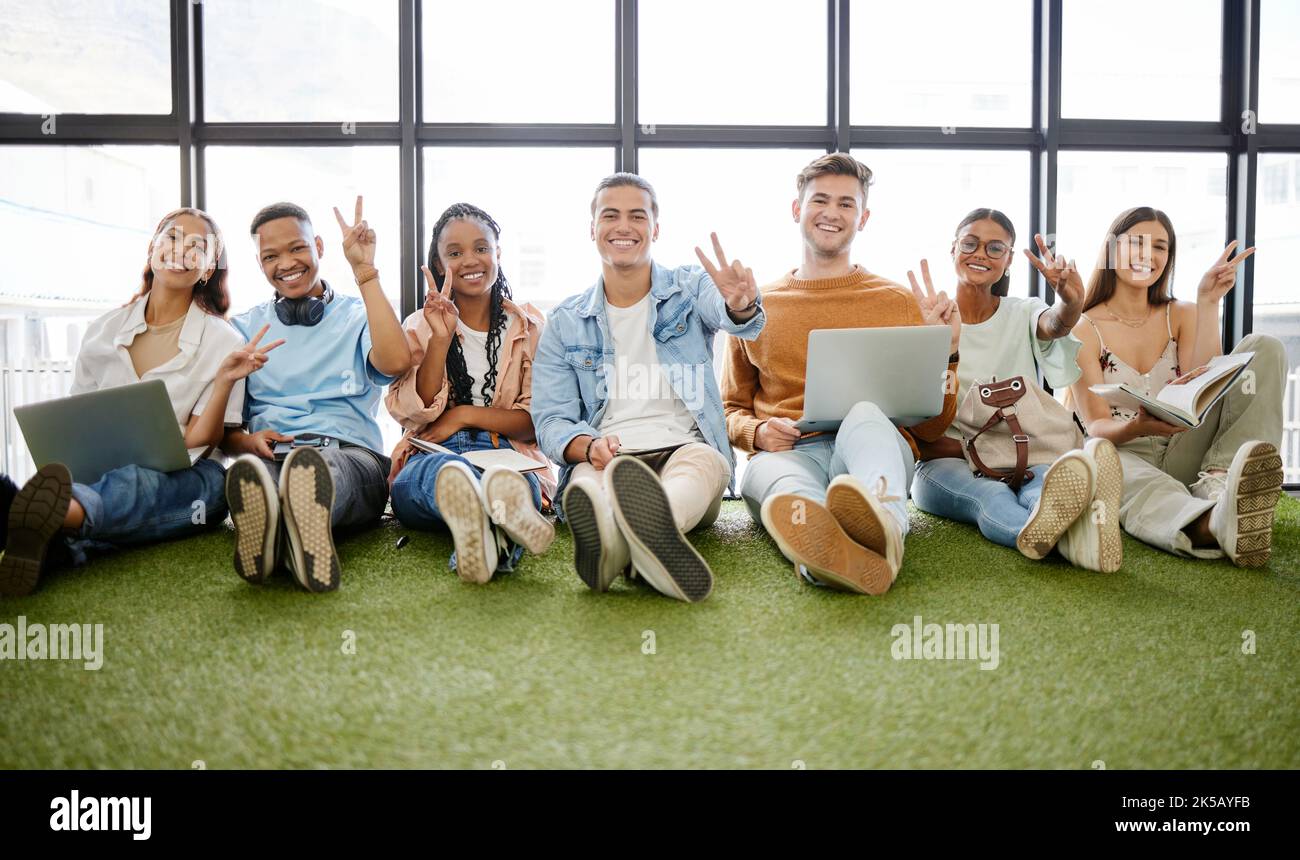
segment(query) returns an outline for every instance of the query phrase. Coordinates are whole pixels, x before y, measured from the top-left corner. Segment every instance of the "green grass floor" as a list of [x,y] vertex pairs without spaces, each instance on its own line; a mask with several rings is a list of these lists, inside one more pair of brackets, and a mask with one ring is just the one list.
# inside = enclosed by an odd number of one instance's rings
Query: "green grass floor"
[[[1056,559],[1037,564],[985,541],[972,528],[914,513],[904,567],[893,590],[878,599],[805,586],[738,502],[728,502],[717,526],[696,541],[718,575],[714,595],[692,607],[621,581],[606,596],[589,592],[571,570],[571,542],[563,526],[550,553],[483,587],[464,584],[445,568],[450,538],[416,532],[399,551],[395,522],[340,542],[345,580],[334,595],[311,596],[283,577],[256,589],[243,583],[230,568],[231,536],[224,529],[194,539],[116,553],[81,571],[51,575],[33,597],[0,602],[0,622],[103,623],[106,641],[103,669],[86,672],[79,663],[0,661],[0,768],[190,768],[200,759],[209,768],[571,768],[575,767],[906,768],[924,767],[1135,768],[1300,767],[1300,502],[1287,498],[1279,508],[1272,563],[1261,571],[1179,560],[1126,538],[1124,570],[1107,576],[1074,569]],[[968,661],[893,660],[891,628],[918,615],[926,622],[999,624],[1000,664],[989,672]],[[1254,631],[1256,654],[1242,654],[1246,630]],[[355,634],[355,654],[342,653],[347,630]],[[642,653],[652,631],[655,654]]]

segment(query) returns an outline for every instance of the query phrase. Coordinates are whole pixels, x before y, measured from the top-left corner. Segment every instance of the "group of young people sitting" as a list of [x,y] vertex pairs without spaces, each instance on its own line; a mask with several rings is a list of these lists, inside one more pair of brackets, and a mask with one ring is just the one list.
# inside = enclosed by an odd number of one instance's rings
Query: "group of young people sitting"
[[[589,588],[603,593],[622,575],[682,601],[699,602],[713,591],[714,573],[687,534],[712,525],[735,478],[735,448],[750,455],[738,493],[804,581],[843,590],[882,595],[899,575],[909,526],[907,497],[922,511],[976,525],[986,538],[1039,560],[1054,550],[1079,567],[1112,572],[1122,564],[1121,530],[1171,553],[1257,567],[1268,560],[1281,474],[1283,348],[1275,338],[1250,334],[1236,348],[1254,353],[1249,384],[1237,382],[1193,430],[1113,407],[1089,389],[1099,382],[1127,382],[1152,396],[1219,355],[1218,306],[1251,248],[1233,257],[1231,245],[1200,281],[1195,303],[1172,300],[1176,234],[1164,213],[1140,206],[1118,216],[1086,287],[1075,264],[1055,255],[1040,235],[1026,254],[1056,294],[1055,304],[1006,294],[1017,232],[1002,212],[978,209],[958,223],[950,248],[957,288],[936,292],[927,261],[906,288],[851,262],[852,245],[868,221],[869,168],[844,153],[819,157],[799,173],[790,214],[803,239],[801,264],[761,291],[750,268],[727,256],[716,233],[696,264],[668,268],[652,260],[660,212],[653,186],[632,173],[602,179],[592,199],[590,236],[602,264],[596,283],[549,312],[516,302],[502,268],[499,224],[478,207],[459,203],[444,211],[431,232],[424,307],[399,323],[373,265],[376,239],[358,197],[352,224],[334,209],[359,296],[336,290],[319,275],[325,245],[303,208],[284,202],[261,209],[249,228],[273,299],[228,319],[227,248],[214,219],[195,208],[172,211],[157,225],[138,295],[90,325],[78,355],[72,393],[156,379],[164,382],[192,459],[190,468],[164,473],[131,464],[82,485],[61,464],[44,465],[22,488],[0,475],[0,595],[26,595],[49,567],[84,564],[95,551],[187,535],[231,518],[235,569],[248,583],[261,583],[282,564],[310,592],[334,591],[342,577],[334,533],[378,523],[388,507],[405,528],[451,532],[450,568],[480,584],[551,547],[554,513],[572,531],[575,571]],[[834,432],[800,432],[809,334],[816,329],[946,325],[951,335],[942,410],[904,428],[872,402],[857,402]],[[956,422],[959,399],[973,384],[1016,377],[1064,390],[1088,438],[1052,460],[1000,477],[972,468]],[[467,454],[509,448],[541,468],[474,467]],[[376,417],[383,388],[386,407],[406,433],[386,455]],[[727,333],[719,383],[713,353],[717,332]]]

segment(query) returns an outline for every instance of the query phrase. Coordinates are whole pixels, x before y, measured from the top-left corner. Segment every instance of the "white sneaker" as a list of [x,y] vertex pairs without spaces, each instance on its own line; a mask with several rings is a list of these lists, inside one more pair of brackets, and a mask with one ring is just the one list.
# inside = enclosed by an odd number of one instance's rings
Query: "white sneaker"
[[235,531],[234,567],[241,577],[251,584],[260,584],[275,570],[277,556],[280,513],[279,496],[276,485],[262,459],[249,453],[237,457],[227,471],[225,478],[225,493]]
[[1016,546],[1023,555],[1034,560],[1040,560],[1048,555],[1061,538],[1080,516],[1090,514],[1090,506],[1095,494],[1096,469],[1082,450],[1074,450],[1062,455],[1045,472],[1042,479],[1041,494],[1027,521],[1017,535]]
[[594,591],[604,592],[630,564],[630,550],[614,519],[613,514],[599,485],[591,478],[575,478],[568,483],[563,496],[563,510],[573,537],[575,557],[574,562],[576,571],[585,584]]
[[479,485],[483,503],[493,524],[501,528],[507,536],[534,555],[539,555],[545,552],[554,540],[555,532],[553,524],[534,507],[532,486],[524,474],[501,466],[489,466],[482,475]]
[[294,448],[284,461],[280,473],[279,491],[287,546],[284,553],[287,565],[301,586],[313,592],[335,591],[340,584],[341,568],[332,537],[332,508],[334,500],[334,483],[327,463],[318,452],[310,448]]
[[1110,440],[1094,437],[1086,442],[1082,452],[1093,470],[1095,488],[1088,509],[1080,515],[1059,539],[1056,547],[1064,557],[1076,566],[1100,572],[1115,572],[1122,564],[1122,538],[1119,522],[1123,491],[1123,472],[1118,453]]
[[456,555],[458,577],[467,582],[485,584],[491,580],[497,568],[498,558],[497,537],[483,500],[478,477],[470,466],[458,461],[448,461],[439,469],[435,482],[435,498],[439,512],[452,534]]
[[1193,487],[1193,492],[1203,498],[1212,498],[1217,500],[1210,514],[1210,531],[1233,564],[1243,567],[1258,567],[1266,564],[1271,554],[1272,525],[1283,479],[1281,459],[1274,445],[1262,441],[1252,441],[1244,444],[1238,449],[1227,472],[1222,475],[1204,475]]

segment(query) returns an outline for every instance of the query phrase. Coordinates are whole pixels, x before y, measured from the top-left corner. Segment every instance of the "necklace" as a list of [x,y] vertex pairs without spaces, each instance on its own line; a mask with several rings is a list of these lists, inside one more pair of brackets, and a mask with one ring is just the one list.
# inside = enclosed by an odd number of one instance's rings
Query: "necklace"
[[1110,315],[1112,320],[1134,329],[1142,327],[1149,319],[1151,315],[1151,310],[1149,306],[1146,315],[1138,320],[1128,319],[1120,316],[1108,307],[1105,308]]

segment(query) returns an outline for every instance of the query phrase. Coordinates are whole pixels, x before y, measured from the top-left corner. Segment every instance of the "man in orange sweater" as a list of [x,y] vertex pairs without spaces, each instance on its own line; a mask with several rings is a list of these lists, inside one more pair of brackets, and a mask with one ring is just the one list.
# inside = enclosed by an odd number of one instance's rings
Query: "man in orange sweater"
[[[949,378],[955,379],[961,314],[945,293],[911,291],[850,262],[851,245],[870,217],[865,204],[872,171],[845,153],[836,153],[817,158],[798,175],[792,212],[803,233],[803,264],[761,291],[769,322],[758,337],[748,342],[729,337],[722,390],[728,435],[733,445],[751,453],[740,491],[754,519],[760,521],[803,577],[835,588],[880,595],[890,588],[901,565],[908,522],[906,499],[918,453],[917,441],[937,441],[956,414],[956,385],[946,386],[942,413],[908,429],[897,429],[874,403],[856,403],[835,434],[800,434],[794,424],[803,414],[808,333],[814,329],[948,324],[952,330]],[[918,386],[937,382],[917,379]]]

